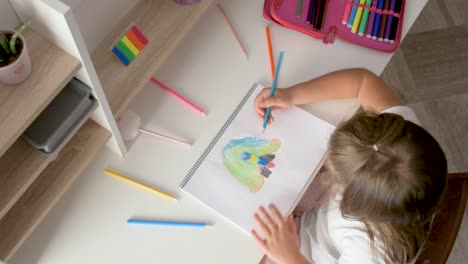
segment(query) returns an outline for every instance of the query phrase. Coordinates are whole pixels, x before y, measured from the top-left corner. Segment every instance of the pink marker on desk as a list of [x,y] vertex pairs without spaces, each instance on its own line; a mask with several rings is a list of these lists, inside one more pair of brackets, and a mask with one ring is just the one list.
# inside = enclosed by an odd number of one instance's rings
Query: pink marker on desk
[[189,106],[193,109],[201,114],[206,115],[206,112],[202,109],[194,104],[184,97],[166,85],[155,78],[153,77],[151,77],[151,81],[156,84],[163,89],[172,95],[180,100],[184,103]]

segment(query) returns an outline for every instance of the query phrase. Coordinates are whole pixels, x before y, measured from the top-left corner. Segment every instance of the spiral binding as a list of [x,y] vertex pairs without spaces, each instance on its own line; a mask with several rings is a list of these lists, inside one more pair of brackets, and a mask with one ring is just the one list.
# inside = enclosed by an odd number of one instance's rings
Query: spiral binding
[[236,117],[242,108],[243,108],[247,101],[258,86],[256,82],[250,89],[228,119],[219,131],[197,161],[187,174],[180,184],[179,186],[182,190],[190,180],[200,166],[211,151],[212,149]]

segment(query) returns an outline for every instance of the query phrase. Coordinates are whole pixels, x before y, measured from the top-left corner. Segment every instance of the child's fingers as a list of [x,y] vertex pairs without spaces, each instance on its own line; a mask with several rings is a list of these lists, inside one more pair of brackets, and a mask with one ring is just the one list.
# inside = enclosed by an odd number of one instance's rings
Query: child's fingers
[[276,221],[276,222],[280,227],[284,226],[284,220],[282,215],[274,204],[270,204],[269,207]]
[[269,229],[269,230],[273,232],[277,227],[275,223],[268,212],[267,212],[263,206],[261,206],[260,209],[260,213],[263,219],[263,220]]
[[270,92],[270,88],[264,88],[256,97],[254,101],[254,107],[256,112],[258,113],[262,111],[262,108],[263,110],[264,113],[264,108],[259,107],[261,106],[259,106],[262,101],[269,97]]
[[297,227],[295,222],[294,219],[293,215],[290,215],[287,220],[287,223],[289,230],[295,234],[297,234]]
[[259,216],[256,212],[254,215],[254,219],[262,232],[266,235],[270,235],[271,233],[270,229],[268,227],[265,223]]
[[260,237],[256,232],[255,230],[252,230],[251,233],[253,236],[258,245],[265,251],[267,251],[267,245],[265,240],[261,238]]

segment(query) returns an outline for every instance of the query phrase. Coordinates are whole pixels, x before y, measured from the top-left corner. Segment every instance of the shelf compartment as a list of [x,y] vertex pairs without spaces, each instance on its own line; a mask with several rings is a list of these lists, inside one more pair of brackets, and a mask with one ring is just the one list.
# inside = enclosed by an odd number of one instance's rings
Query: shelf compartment
[[49,163],[53,161],[64,146],[70,141],[73,136],[83,125],[98,106],[97,102],[90,111],[86,115],[70,132],[56,151],[50,154],[45,154],[31,145],[20,137],[0,158],[0,220],[28,188],[42,171],[46,168]]
[[55,155],[47,155],[34,148],[21,138],[16,141],[0,159],[0,220],[21,196],[37,177],[47,166],[53,159]]
[[93,121],[89,119],[77,132],[60,152],[57,159],[49,164],[45,169],[33,182],[26,191],[0,221],[0,260],[8,261],[15,252],[32,232],[70,186],[77,177],[88,166],[105,142],[110,138],[111,133]]
[[[174,0],[141,0],[137,5],[116,27],[99,45],[93,53],[92,58],[94,64],[98,75],[109,102],[112,111],[116,118],[125,111],[131,101],[139,92],[160,67],[194,25],[199,20],[209,7],[213,4],[214,0],[205,0],[197,4],[187,6],[176,4]],[[126,68],[113,54],[111,50],[115,42],[132,24],[136,25],[147,38],[150,41],[130,65]]]
[[32,30],[28,29],[23,33],[27,43],[32,65],[32,71],[30,76],[23,82],[17,85],[7,85],[0,82],[0,121],[2,125],[0,127],[0,156],[2,156],[21,134],[50,102],[63,88],[80,69],[80,61],[56,46],[37,33]]

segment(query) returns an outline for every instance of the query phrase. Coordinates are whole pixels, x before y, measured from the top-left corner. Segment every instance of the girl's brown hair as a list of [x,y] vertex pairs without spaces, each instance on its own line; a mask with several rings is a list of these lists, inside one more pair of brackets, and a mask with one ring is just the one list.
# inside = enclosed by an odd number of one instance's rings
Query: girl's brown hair
[[330,139],[329,164],[343,189],[340,207],[343,217],[358,220],[364,223],[370,238],[371,252],[373,252],[376,237],[382,242],[387,256],[392,262],[407,263],[415,257],[418,251],[423,245],[431,226],[432,220],[446,186],[447,166],[445,155],[437,142],[429,133],[419,126],[411,122],[405,120],[399,115],[387,113],[378,114],[362,111],[338,127]]

